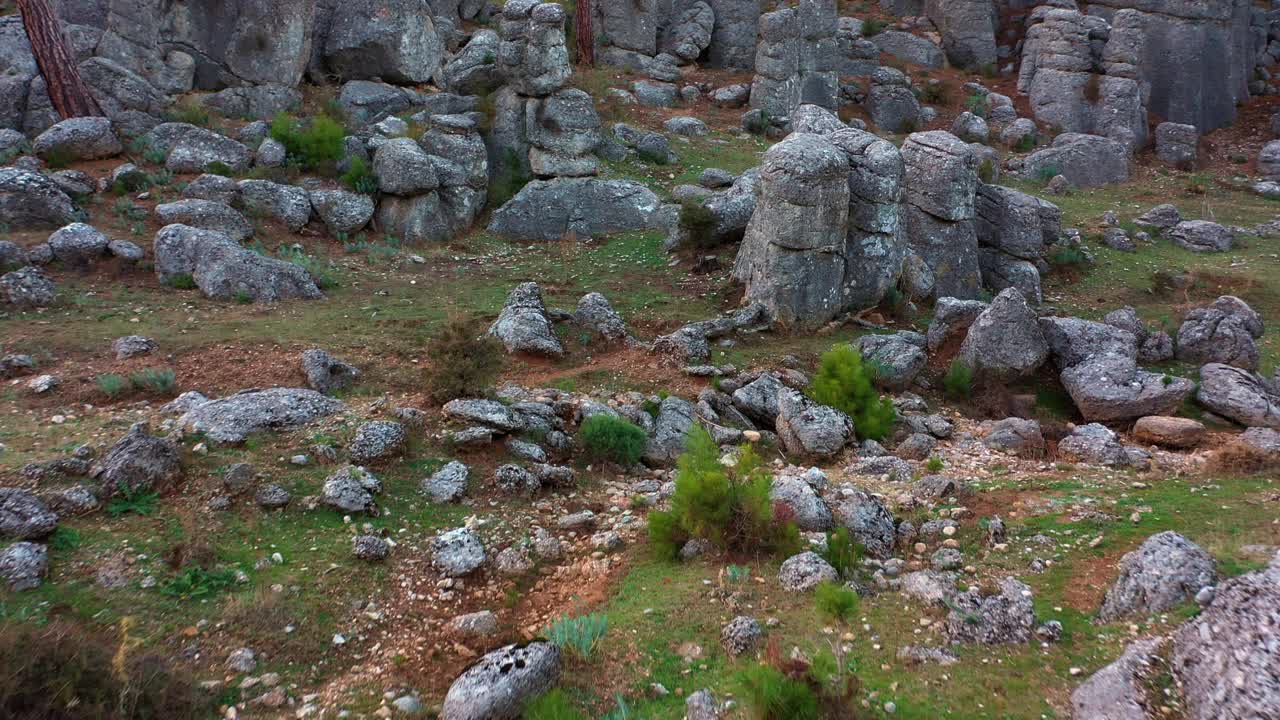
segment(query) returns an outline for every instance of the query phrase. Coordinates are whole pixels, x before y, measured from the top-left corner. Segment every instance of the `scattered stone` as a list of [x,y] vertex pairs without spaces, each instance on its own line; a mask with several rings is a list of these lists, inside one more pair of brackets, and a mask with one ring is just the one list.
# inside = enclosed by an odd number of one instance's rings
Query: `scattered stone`
[[732,657],[737,657],[756,650],[763,641],[763,630],[758,622],[754,618],[747,616],[738,616],[725,625],[721,633],[721,643],[727,653]]
[[521,716],[525,703],[541,695],[556,685],[560,677],[561,661],[560,651],[555,645],[545,642],[534,642],[523,646],[509,645],[488,653],[459,676],[450,687],[441,709],[441,720],[514,720]]
[[791,592],[803,592],[811,590],[824,581],[835,581],[839,578],[835,569],[820,556],[813,552],[807,551],[789,558],[782,563],[778,577],[781,587],[785,590]]

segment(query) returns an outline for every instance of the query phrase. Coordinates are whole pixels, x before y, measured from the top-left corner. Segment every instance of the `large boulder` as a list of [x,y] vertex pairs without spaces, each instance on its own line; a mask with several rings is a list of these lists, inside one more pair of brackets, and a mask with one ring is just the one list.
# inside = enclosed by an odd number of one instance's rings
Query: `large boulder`
[[1276,650],[1280,635],[1280,556],[1276,556],[1266,568],[1225,581],[1217,588],[1213,602],[1197,617],[1184,625],[1175,633],[1171,666],[1174,676],[1180,683],[1189,720],[1208,720],[1222,718],[1267,718],[1280,706],[1280,654]]
[[411,138],[396,138],[384,141],[375,151],[372,162],[372,171],[378,178],[379,189],[384,193],[395,195],[410,196],[426,193],[437,189],[440,185],[433,158],[424,151],[417,141]]
[[33,152],[46,159],[55,158],[63,163],[75,161],[95,160],[113,157],[123,152],[123,146],[114,131],[110,120],[105,117],[79,117],[61,121],[36,137],[32,144]]
[[970,69],[992,68],[997,62],[996,33],[998,20],[994,4],[989,0],[924,0],[924,13],[939,30],[948,60],[955,66]]
[[323,296],[309,272],[300,266],[293,263],[263,256],[239,245],[221,233],[175,224],[164,227],[157,235],[154,246],[157,275],[163,283],[179,276],[189,276],[206,297],[218,299],[246,298],[258,302],[274,302],[293,299],[317,299]]
[[483,565],[486,559],[485,549],[480,539],[474,531],[469,528],[464,527],[441,533],[431,541],[432,563],[447,577],[461,577],[471,573]]
[[1191,600],[1204,587],[1213,585],[1216,578],[1216,570],[1213,558],[1201,548],[1180,534],[1169,531],[1150,536],[1138,549],[1127,554],[1121,559],[1119,577],[1107,593],[1099,612],[1099,620],[1110,622],[1134,614],[1150,615],[1167,611]]
[[73,266],[80,267],[85,266],[105,256],[109,242],[107,237],[93,226],[83,223],[72,223],[56,231],[50,235],[47,242],[55,260]]
[[53,304],[56,296],[56,289],[53,283],[38,267],[26,266],[0,276],[0,296],[10,304],[26,307],[45,307]]
[[523,646],[509,645],[490,652],[462,673],[450,686],[441,710],[441,720],[516,720],[521,717],[526,703],[540,696],[555,686],[561,673],[561,657],[558,647],[548,642],[535,642]]
[[345,404],[310,389],[272,388],[247,390],[221,398],[198,403],[186,411],[178,421],[179,425],[194,432],[201,432],[215,442],[230,443],[242,443],[249,435],[257,432],[294,430],[322,418],[344,410]]
[[0,578],[10,592],[20,592],[38,588],[48,571],[48,550],[46,545],[24,541],[11,544],[0,552]]
[[1212,252],[1226,252],[1233,247],[1235,240],[1234,233],[1231,229],[1217,223],[1203,220],[1188,220],[1179,223],[1174,227],[1167,231],[1166,236],[1177,245],[1190,251],[1199,253]]
[[885,132],[892,133],[912,132],[920,127],[921,106],[910,86],[910,82],[906,75],[900,71],[889,67],[879,67],[872,73],[870,87],[866,102],[867,111],[876,127]]
[[46,176],[17,167],[0,167],[0,215],[11,230],[47,228],[60,228],[79,219],[80,213],[72,200],[59,186]]
[[1025,299],[1018,290],[1012,288],[1002,291],[971,325],[959,353],[959,360],[980,375],[1001,378],[1028,376],[1036,372],[1049,357],[1049,348],[1035,314],[1027,304]]
[[520,284],[510,292],[502,311],[489,330],[489,334],[501,340],[509,353],[529,353],[554,356],[563,355],[564,349],[555,333],[541,296],[541,291],[536,283],[528,282]]
[[952,643],[1007,644],[1024,643],[1031,639],[1035,619],[1032,595],[1029,587],[1010,576],[999,582],[999,594],[985,595],[976,587],[952,596],[945,622],[945,631]]
[[891,556],[896,540],[896,525],[892,513],[874,495],[857,488],[843,489],[841,497],[832,504],[837,525],[848,529],[855,540],[861,544],[869,555],[878,558],[887,558]]
[[856,343],[864,362],[876,369],[875,384],[887,390],[899,391],[908,388],[927,364],[926,338],[918,333],[905,331],[889,335],[866,335],[859,337]]
[[854,437],[854,422],[843,411],[813,402],[797,391],[784,391],[778,398],[779,411],[776,422],[776,430],[784,448],[791,454],[804,457],[828,458],[839,454]]
[[1217,363],[1236,366],[1248,370],[1257,370],[1259,361],[1259,352],[1255,341],[1262,336],[1265,328],[1261,317],[1244,301],[1234,296],[1222,296],[1209,306],[1187,312],[1177,334],[1175,357],[1180,361],[1198,365]]
[[1085,419],[1091,422],[1116,422],[1151,415],[1167,415],[1175,413],[1195,389],[1195,383],[1184,378],[1139,370],[1135,358],[1116,354],[1103,354],[1062,371],[1059,379]]
[[182,474],[182,466],[177,445],[169,439],[151,435],[145,423],[137,423],[91,468],[90,475],[97,480],[107,494],[143,492],[164,489]]
[[819,555],[811,551],[806,551],[789,558],[781,564],[778,576],[779,583],[783,590],[790,592],[805,592],[813,589],[823,582],[828,581],[835,581],[839,578],[836,570]]
[[[322,487],[320,499],[323,504],[344,513],[356,513],[375,512],[374,494],[381,491],[381,484],[378,479],[361,467],[346,465],[328,477]],[[353,453],[353,460],[357,459],[357,453]]]
[[903,207],[903,222],[913,253],[926,267],[932,283],[925,294],[938,297],[975,298],[981,287],[977,240],[974,226],[975,208],[974,200],[978,181],[976,157],[962,140],[944,131],[913,133],[903,144],[902,155],[905,165],[906,202]]
[[1091,423],[1075,428],[1071,434],[1061,440],[1058,445],[1058,454],[1061,459],[1071,462],[1080,462],[1111,467],[1126,467],[1130,465],[1130,458],[1118,435],[1107,427],[1097,423]]
[[870,40],[880,52],[886,53],[909,64],[933,70],[941,69],[945,62],[943,50],[936,44],[928,39],[908,32],[896,30],[886,30],[871,37]]
[[553,180],[536,180],[525,185],[515,197],[493,213],[488,231],[505,237],[523,240],[552,241],[575,235],[580,239],[598,237],[612,233],[656,228],[661,222],[661,202],[655,194],[643,185],[629,180],[608,180],[596,178],[558,178]]
[[301,356],[301,366],[309,387],[319,392],[326,394],[349,387],[357,381],[362,373],[355,367],[335,358],[323,349],[313,348],[304,351]]
[[462,50],[453,57],[443,68],[442,81],[445,88],[451,92],[463,95],[487,95],[502,84],[496,60],[500,42],[496,32],[486,29],[477,31]]
[[697,0],[687,6],[668,27],[663,42],[663,50],[683,62],[695,62],[710,45],[717,18],[712,6],[701,0]]
[[0,486],[0,537],[7,539],[22,540],[30,540],[44,538],[56,529],[58,522],[58,515],[50,510],[37,496],[26,490]]
[[968,330],[976,320],[987,308],[988,304],[979,300],[963,300],[947,296],[939,298],[935,305],[933,318],[928,327],[926,337],[929,353],[936,353],[947,346],[962,342],[967,336]]
[[1198,402],[1215,413],[1249,427],[1260,427],[1280,430],[1280,389],[1271,381],[1254,372],[1232,366],[1216,363],[1208,363],[1201,368],[1200,381],[1196,395]]
[[312,208],[310,197],[305,189],[294,185],[278,183],[260,179],[245,179],[238,182],[237,202],[249,215],[275,220],[294,232],[300,231],[310,220]]
[[429,82],[439,73],[444,48],[432,18],[432,6],[428,0],[353,0],[335,5],[324,43],[323,54],[326,67],[334,74],[346,80],[379,78],[389,82],[416,84]]
[[154,210],[157,220],[165,226],[180,225],[204,231],[215,232],[238,244],[252,236],[254,226],[242,214],[229,205],[220,201],[191,198],[157,205]]
[[809,482],[800,476],[790,475],[780,475],[773,480],[770,492],[770,502],[786,507],[800,530],[824,532],[830,529],[833,521],[831,511]]
[[1105,718],[1109,720],[1146,720],[1155,715],[1155,707],[1165,699],[1152,694],[1152,686],[1163,665],[1160,655],[1168,640],[1162,637],[1140,639],[1129,644],[1118,659],[1094,673],[1071,694],[1073,718]]
[[343,234],[349,235],[357,232],[365,227],[373,217],[375,209],[375,203],[369,195],[338,189],[314,190],[308,193],[312,209],[325,225],[331,235],[336,237]]
[[564,29],[566,13],[560,5],[553,3],[540,3],[533,0],[522,0],[504,5],[499,25],[500,43],[497,56],[499,70],[513,89],[521,95],[532,97],[544,97],[564,87],[572,73]]
[[1123,182],[1129,179],[1131,173],[1129,152],[1126,146],[1114,140],[1098,136],[1075,133],[1065,133],[1056,137],[1050,147],[1032,153],[1024,158],[1021,172],[1024,178],[1047,181],[1050,174],[1063,175],[1072,186],[1085,188]]

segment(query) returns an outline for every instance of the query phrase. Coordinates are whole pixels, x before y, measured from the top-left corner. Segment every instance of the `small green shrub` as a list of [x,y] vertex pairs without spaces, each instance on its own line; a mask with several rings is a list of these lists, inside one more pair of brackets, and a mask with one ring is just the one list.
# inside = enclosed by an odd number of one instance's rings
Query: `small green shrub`
[[608,619],[606,615],[595,613],[573,618],[563,615],[545,629],[544,634],[548,641],[582,661],[588,659],[608,629]]
[[1078,247],[1069,245],[1057,245],[1049,254],[1048,259],[1051,265],[1058,267],[1065,267],[1082,266],[1088,264],[1088,257],[1082,249]]
[[81,534],[77,529],[60,524],[48,538],[48,544],[51,549],[55,551],[69,551],[75,549],[81,544],[82,538]]
[[718,222],[714,213],[699,201],[695,199],[686,199],[680,204],[679,225],[682,234],[690,247],[702,250],[713,248],[717,244],[716,231]]
[[938,456],[933,456],[928,459],[926,466],[927,470],[931,473],[938,473],[943,469],[944,465],[943,461]]
[[120,396],[130,389],[130,383],[124,376],[117,374],[106,374],[95,377],[95,383],[98,389],[109,398],[113,399]]
[[187,273],[180,273],[169,277],[166,281],[165,284],[172,288],[179,289],[196,289],[196,284],[192,275]]
[[174,370],[167,368],[146,368],[130,375],[130,382],[137,389],[160,395],[172,395],[176,385],[176,376]]
[[863,551],[861,544],[855,539],[848,528],[841,527],[828,533],[826,539],[826,547],[820,555],[836,570],[839,577],[847,580],[853,578],[857,570]]
[[496,208],[503,205],[517,194],[533,179],[524,160],[517,155],[513,150],[508,149],[500,163],[494,168],[488,195],[488,206]]
[[1036,172],[1036,176],[1041,182],[1046,184],[1061,173],[1060,168],[1056,165],[1052,164],[1048,164],[1040,167]]
[[996,169],[991,159],[988,158],[983,160],[978,170],[978,175],[983,183],[990,184],[994,182],[996,178]]
[[886,29],[887,25],[884,21],[876,18],[868,18],[863,22],[862,31],[863,37],[869,38],[878,35]]
[[1033,151],[1038,143],[1038,138],[1037,134],[1033,132],[1023,136],[1018,141],[1015,146],[1015,150],[1020,153],[1025,153]]
[[166,113],[166,119],[171,122],[178,122],[187,123],[201,127],[208,127],[211,122],[210,112],[204,107],[194,102],[183,102],[174,106],[172,110]]
[[706,429],[695,425],[686,437],[686,449],[679,459],[675,490],[669,511],[653,511],[649,516],[649,531],[652,548],[661,557],[674,559],[685,542],[692,538],[706,539],[721,548],[753,552],[785,552],[799,548],[799,534],[794,522],[788,518],[776,515],[769,496],[772,482],[751,445],[740,448],[736,463],[730,468],[720,462],[720,449]]
[[119,517],[129,513],[146,516],[154,512],[158,504],[160,494],[149,490],[122,485],[118,493],[108,502],[106,510],[111,517]]
[[847,622],[853,618],[859,608],[860,598],[854,590],[836,582],[824,581],[815,588],[815,604],[819,612],[824,616],[830,619],[841,622]]
[[336,163],[343,157],[346,129],[328,115],[320,115],[312,118],[308,121],[301,121],[281,113],[271,123],[270,136],[285,146],[289,160],[310,171],[327,163]]
[[149,216],[146,208],[135,204],[128,198],[121,197],[116,200],[113,206],[113,210],[114,214],[123,220],[134,221],[139,221],[144,220]]
[[949,91],[945,83],[938,81],[932,81],[924,84],[919,91],[919,99],[926,104],[937,105],[945,105],[950,102]]
[[76,160],[76,156],[67,148],[58,146],[46,151],[40,155],[48,168],[53,170],[64,169]]
[[944,388],[947,395],[954,399],[969,399],[972,395],[974,373],[972,368],[957,358],[951,364],[943,379]]
[[213,596],[233,586],[236,581],[235,573],[230,570],[208,570],[194,565],[161,584],[159,589],[161,594],[182,600],[203,599]]
[[882,439],[889,433],[896,418],[896,412],[891,401],[880,396],[873,386],[874,373],[865,366],[860,353],[849,344],[840,344],[822,356],[819,369],[808,391],[809,397],[816,402],[841,410],[853,419],[856,431],[862,438]]
[[818,699],[808,683],[787,676],[777,669],[767,665],[754,665],[738,673],[737,680],[744,704],[754,720],[816,720],[820,717]]
[[647,445],[648,437],[644,430],[624,419],[610,415],[598,414],[588,418],[582,423],[578,438],[582,443],[588,457],[593,460],[606,460],[625,466],[632,466],[639,462]]
[[483,396],[503,367],[503,350],[498,341],[487,334],[484,324],[477,319],[457,318],[449,321],[430,343],[434,356],[426,377],[426,391],[431,400],[440,404],[458,398]]
[[554,688],[531,702],[525,708],[522,717],[528,720],[586,720],[586,716],[574,707],[565,692],[558,688]]
[[975,93],[970,95],[966,98],[965,105],[966,109],[974,115],[981,118],[986,118],[988,111],[989,101],[987,96],[979,93]]
[[376,194],[379,188],[378,178],[368,166],[364,159],[359,157],[353,157],[350,162],[349,168],[339,178],[341,183],[357,193],[369,195]]

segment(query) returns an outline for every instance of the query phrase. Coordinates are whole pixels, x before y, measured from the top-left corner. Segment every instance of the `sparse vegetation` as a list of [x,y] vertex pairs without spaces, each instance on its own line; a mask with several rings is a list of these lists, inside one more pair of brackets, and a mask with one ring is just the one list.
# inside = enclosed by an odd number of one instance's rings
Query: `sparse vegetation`
[[346,131],[338,122],[326,115],[319,115],[306,120],[300,120],[283,114],[277,116],[271,124],[270,136],[285,146],[289,160],[305,169],[317,169],[334,164],[342,158]]
[[130,375],[130,382],[134,388],[157,395],[166,396],[174,394],[176,383],[176,373],[170,368],[146,368]]
[[859,596],[855,591],[844,585],[835,582],[827,581],[818,585],[815,589],[815,605],[822,615],[833,620],[841,622],[847,622],[851,620],[859,608]]
[[503,366],[503,351],[499,342],[487,335],[485,325],[477,319],[459,317],[450,320],[432,340],[433,359],[426,376],[426,391],[431,400],[438,403],[465,397],[479,397],[485,395]]
[[577,617],[562,616],[552,623],[543,633],[548,640],[578,660],[587,660],[608,630],[608,616],[593,613]]
[[948,397],[959,400],[967,400],[972,398],[974,373],[971,367],[957,358],[951,364],[943,379],[943,384]]
[[95,379],[95,383],[100,391],[110,399],[116,399],[130,389],[130,383],[124,376],[117,374],[98,375]]

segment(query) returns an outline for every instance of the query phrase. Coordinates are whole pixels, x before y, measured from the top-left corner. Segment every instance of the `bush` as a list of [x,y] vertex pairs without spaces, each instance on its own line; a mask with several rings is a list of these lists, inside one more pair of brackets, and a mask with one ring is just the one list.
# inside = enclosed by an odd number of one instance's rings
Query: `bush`
[[1024,153],[1031,152],[1037,146],[1038,142],[1037,134],[1035,132],[1022,136],[1018,141],[1015,147],[1016,151],[1020,153]]
[[165,284],[172,288],[179,289],[195,289],[196,285],[193,276],[188,273],[181,273],[169,277],[166,281]]
[[1042,182],[1046,184],[1061,173],[1060,169],[1057,165],[1049,164],[1040,167],[1036,173],[1036,177]]
[[281,113],[271,123],[270,136],[285,146],[288,158],[305,169],[313,169],[325,163],[335,163],[343,157],[346,129],[330,117],[323,115],[317,116],[306,122],[301,121]]
[[129,389],[130,385],[128,381],[124,376],[117,374],[98,375],[95,379],[95,383],[99,390],[109,398],[117,398]]
[[1078,247],[1066,245],[1060,245],[1051,251],[1048,258],[1051,265],[1058,267],[1065,267],[1082,266],[1088,264],[1088,257],[1083,250]]
[[945,83],[938,81],[931,81],[924,84],[921,88],[919,94],[919,99],[926,104],[937,105],[945,105],[949,103],[949,91]]
[[989,158],[983,160],[978,170],[978,175],[982,182],[989,184],[994,183],[996,179],[996,171],[995,166]]
[[450,321],[430,342],[435,357],[426,377],[426,389],[431,400],[438,403],[464,397],[476,397],[484,394],[502,369],[503,363],[503,349],[495,339],[487,335],[485,326],[476,319],[457,318]]
[[862,31],[863,37],[869,38],[878,35],[886,29],[887,25],[884,21],[876,18],[868,18],[863,22]]
[[680,204],[679,227],[689,246],[696,249],[710,249],[716,245],[716,236],[715,232],[718,222],[714,213],[699,201],[695,199],[687,199]]
[[588,457],[594,460],[606,460],[625,466],[634,465],[640,461],[648,441],[647,433],[639,427],[624,419],[609,415],[600,414],[589,417],[582,423],[578,437],[585,449]]
[[986,118],[988,111],[989,103],[988,96],[977,93],[969,95],[966,99],[965,104],[966,109],[974,115],[980,118]]
[[187,123],[201,127],[209,127],[211,120],[211,116],[208,110],[195,102],[183,102],[174,106],[172,110],[166,113],[166,119],[172,122],[178,122]]
[[340,181],[350,189],[358,193],[369,195],[375,194],[379,188],[378,178],[368,166],[364,159],[359,157],[353,157],[348,170],[339,177]]
[[820,717],[817,697],[807,682],[789,677],[776,668],[766,665],[754,665],[740,672],[737,677],[743,702],[753,718],[757,720],[815,720]]
[[594,613],[574,618],[562,616],[552,623],[544,632],[547,639],[561,649],[581,660],[587,660],[608,630],[608,617],[602,614]]
[[835,347],[823,355],[818,372],[808,391],[809,397],[816,402],[841,410],[853,419],[857,433],[862,437],[879,440],[888,434],[896,418],[896,412],[891,401],[880,396],[873,386],[874,372],[865,367],[860,353],[847,343]]
[[785,552],[799,548],[799,536],[795,524],[784,517],[776,516],[770,497],[771,481],[751,446],[741,447],[736,463],[730,468],[720,463],[720,449],[705,428],[696,425],[686,437],[686,449],[679,459],[675,491],[669,511],[656,511],[649,514],[649,533],[655,552],[662,557],[675,558],[682,544],[692,538],[706,539],[721,548],[751,553],[777,551]]
[[943,469],[944,465],[943,461],[938,456],[933,456],[928,459],[926,466],[927,470],[931,473],[938,473]]
[[973,369],[956,358],[951,364],[943,379],[944,387],[947,395],[954,399],[971,399],[974,374]]
[[822,615],[836,621],[847,622],[854,616],[858,609],[860,602],[858,594],[853,590],[836,582],[824,581],[815,588],[815,603],[817,608]]
[[134,653],[138,641],[129,636],[127,620],[123,625],[123,636],[118,640],[102,632],[91,631],[65,621],[56,620],[45,626],[11,623],[0,626],[0,708],[0,716],[12,720],[107,720],[211,717],[216,710],[191,679],[158,656]]
[[852,579],[858,567],[863,551],[861,544],[856,541],[848,528],[841,527],[827,534],[826,541],[826,548],[821,554],[826,561],[836,570],[839,576],[844,579]]

